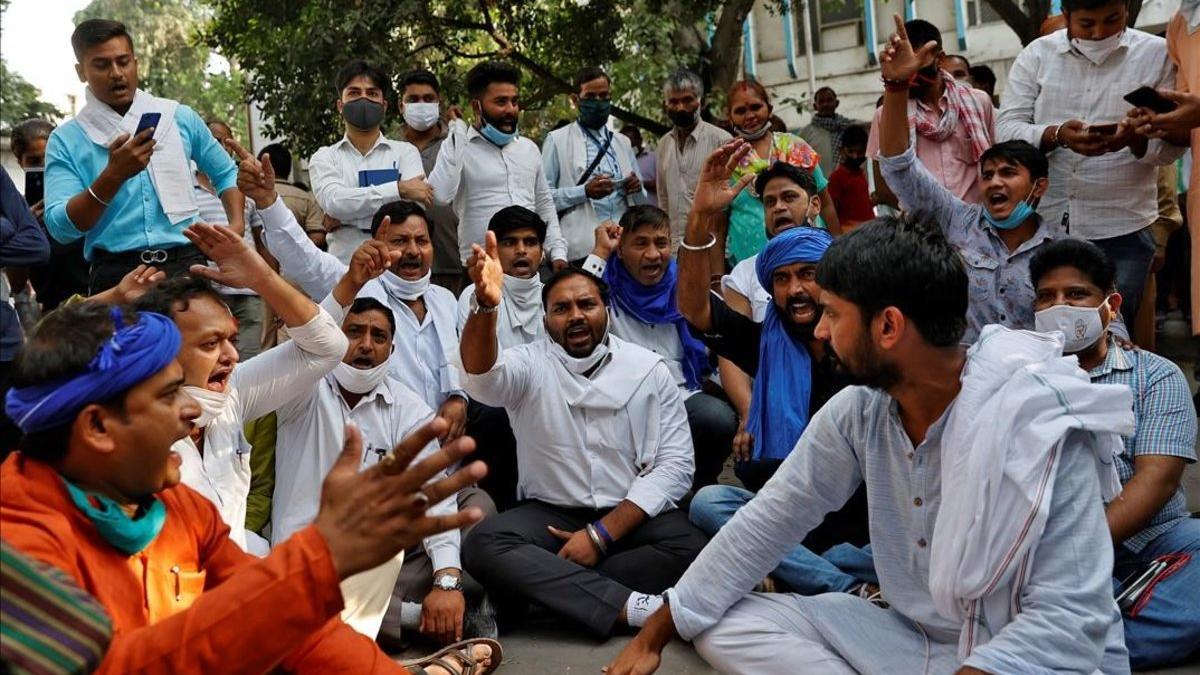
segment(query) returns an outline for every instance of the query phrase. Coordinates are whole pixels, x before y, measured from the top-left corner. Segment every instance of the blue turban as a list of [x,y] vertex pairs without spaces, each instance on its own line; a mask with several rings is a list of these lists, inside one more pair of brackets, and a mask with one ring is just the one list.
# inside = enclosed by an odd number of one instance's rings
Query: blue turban
[[676,298],[677,268],[674,259],[669,262],[662,278],[654,285],[646,286],[636,280],[619,260],[614,259],[607,264],[603,276],[605,283],[609,286],[611,297],[620,308],[647,324],[674,324],[683,348],[682,368],[689,390],[699,390],[708,367],[707,351],[703,343],[692,335],[686,321],[677,308]]
[[10,389],[6,397],[6,413],[25,434],[48,430],[73,422],[78,413],[87,405],[105,401],[132,388],[160,371],[176,359],[181,343],[180,332],[171,319],[157,313],[141,312],[136,324],[124,326],[120,309],[113,306],[114,334],[101,347],[84,372],[54,382],[36,386]]
[[[783,459],[790,453],[807,425],[812,384],[812,365],[807,346],[785,326],[774,301],[768,305],[763,325],[759,349],[759,366],[754,382],[746,429],[754,438],[753,459]],[[755,270],[759,282],[769,294],[773,291],[772,274],[780,267],[799,262],[817,263],[832,242],[832,236],[825,230],[811,227],[800,227],[787,230],[774,237],[757,256]]]

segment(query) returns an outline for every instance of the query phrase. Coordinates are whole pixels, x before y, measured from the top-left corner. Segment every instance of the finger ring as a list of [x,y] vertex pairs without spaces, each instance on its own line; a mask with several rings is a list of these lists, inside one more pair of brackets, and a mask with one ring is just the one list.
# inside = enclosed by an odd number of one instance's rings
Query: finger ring
[[414,496],[414,505],[420,508],[426,508],[430,502],[428,495],[422,490],[418,490]]

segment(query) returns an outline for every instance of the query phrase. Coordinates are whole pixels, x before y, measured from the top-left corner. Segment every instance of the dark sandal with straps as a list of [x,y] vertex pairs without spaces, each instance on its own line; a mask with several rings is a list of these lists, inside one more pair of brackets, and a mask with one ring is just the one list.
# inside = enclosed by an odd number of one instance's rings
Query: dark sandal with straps
[[[429,656],[402,662],[402,666],[407,668],[415,675],[426,675],[425,667],[438,666],[450,673],[458,672],[462,675],[489,675],[499,668],[503,660],[503,649],[498,641],[487,638],[476,638],[451,644]],[[471,648],[481,645],[491,647],[490,666],[482,667],[470,656]]]

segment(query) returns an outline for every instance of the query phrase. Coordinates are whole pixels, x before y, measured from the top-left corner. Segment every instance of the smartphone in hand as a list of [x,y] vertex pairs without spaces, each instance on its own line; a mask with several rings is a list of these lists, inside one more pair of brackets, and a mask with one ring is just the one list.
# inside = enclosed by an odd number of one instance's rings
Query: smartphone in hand
[[1154,88],[1147,86],[1143,86],[1122,97],[1133,106],[1146,108],[1160,114],[1164,114],[1174,111],[1178,106],[1178,104],[1163,97]]
[[1087,130],[1089,134],[1110,136],[1117,134],[1118,124],[1116,123],[1109,123],[1107,124],[1102,124],[1088,125]]
[[24,197],[28,205],[31,206],[44,199],[44,169],[40,168],[31,168],[25,170],[24,181]]
[[141,133],[146,129],[152,128],[156,129],[161,119],[161,113],[153,112],[148,113],[144,113],[140,118],[135,132],[135,136]]

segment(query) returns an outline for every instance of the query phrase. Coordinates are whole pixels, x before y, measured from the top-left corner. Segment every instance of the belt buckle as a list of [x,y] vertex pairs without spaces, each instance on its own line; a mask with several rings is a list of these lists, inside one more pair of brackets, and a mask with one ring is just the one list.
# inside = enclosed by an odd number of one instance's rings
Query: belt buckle
[[168,258],[168,255],[166,251],[162,249],[156,249],[152,250],[144,250],[140,252],[140,259],[143,264],[158,264],[166,262]]

